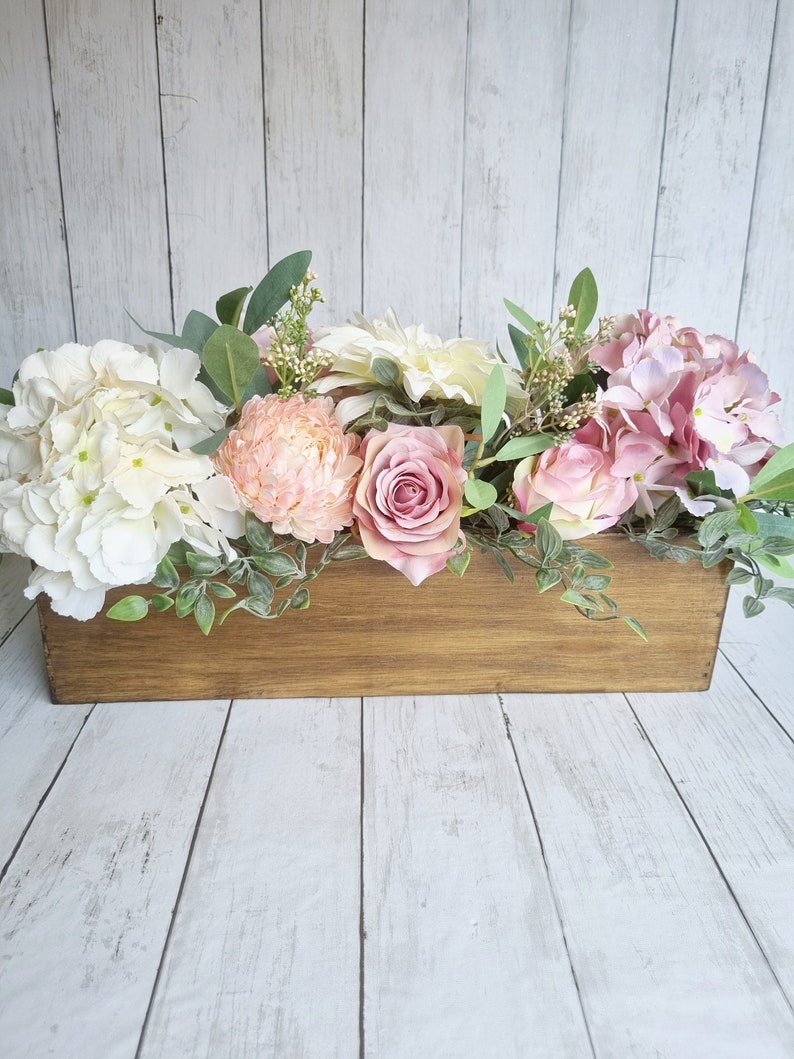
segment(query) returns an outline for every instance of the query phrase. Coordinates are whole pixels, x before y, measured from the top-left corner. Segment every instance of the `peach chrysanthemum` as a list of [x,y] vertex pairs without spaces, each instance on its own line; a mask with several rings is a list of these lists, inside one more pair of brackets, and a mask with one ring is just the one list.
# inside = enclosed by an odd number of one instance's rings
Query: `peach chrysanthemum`
[[298,393],[287,399],[272,395],[251,398],[243,408],[239,422],[218,450],[214,458],[216,469],[232,481],[244,505],[279,535],[289,534],[306,543],[330,543],[337,531],[353,523],[352,496],[362,460],[356,455],[359,443],[357,436],[345,434],[334,413],[334,401],[330,398],[307,399]]

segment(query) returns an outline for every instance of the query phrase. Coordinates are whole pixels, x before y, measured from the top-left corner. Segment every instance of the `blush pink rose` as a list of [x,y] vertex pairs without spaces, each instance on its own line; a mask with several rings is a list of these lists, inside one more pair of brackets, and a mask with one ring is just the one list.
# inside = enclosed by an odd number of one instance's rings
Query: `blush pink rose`
[[[611,456],[598,447],[573,441],[528,458],[517,464],[514,473],[513,489],[519,508],[528,515],[551,502],[553,506],[548,520],[566,540],[578,539],[613,526],[637,499],[637,488],[631,479],[614,474]],[[529,528],[525,522],[520,528]]]
[[443,569],[461,539],[460,520],[466,473],[462,466],[464,435],[458,426],[421,427],[390,424],[385,431],[371,430],[362,441],[360,454],[364,462],[354,497],[353,509],[364,548],[372,558],[386,562],[401,572],[415,585]]

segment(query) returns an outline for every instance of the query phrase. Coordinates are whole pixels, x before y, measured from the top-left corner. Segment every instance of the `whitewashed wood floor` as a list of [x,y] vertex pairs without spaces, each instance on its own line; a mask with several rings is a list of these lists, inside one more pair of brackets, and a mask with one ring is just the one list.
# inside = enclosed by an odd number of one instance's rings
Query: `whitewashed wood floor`
[[0,732],[0,1055],[4,1058],[114,1059],[382,1057],[386,1059],[614,1057],[775,1059],[794,1056],[794,693],[792,685],[793,612],[784,606],[746,623],[733,600],[712,691],[703,694],[555,696],[525,695],[400,699],[207,702],[53,706],[49,703],[36,622],[16,591],[25,569],[18,563],[3,573]]

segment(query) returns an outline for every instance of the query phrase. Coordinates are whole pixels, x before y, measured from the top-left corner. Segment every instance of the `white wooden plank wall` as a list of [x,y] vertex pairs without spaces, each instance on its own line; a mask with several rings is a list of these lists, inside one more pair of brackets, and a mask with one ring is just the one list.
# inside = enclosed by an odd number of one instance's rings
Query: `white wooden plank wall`
[[196,306],[210,312],[217,294],[257,278],[266,265],[294,248],[312,247],[329,301],[318,321],[344,318],[357,308],[378,314],[391,302],[405,321],[420,320],[432,329],[505,339],[503,293],[543,316],[551,312],[580,266],[591,263],[601,284],[603,311],[625,311],[647,302],[708,332],[719,329],[761,352],[777,389],[789,398],[786,420],[794,428],[786,303],[794,258],[794,209],[790,181],[794,111],[794,0],[749,0],[726,11],[722,0],[574,0],[570,3],[464,0],[393,5],[382,0],[198,1],[46,0],[40,5],[0,0],[0,356],[6,385],[21,354],[73,338],[138,337],[123,307],[161,329]]

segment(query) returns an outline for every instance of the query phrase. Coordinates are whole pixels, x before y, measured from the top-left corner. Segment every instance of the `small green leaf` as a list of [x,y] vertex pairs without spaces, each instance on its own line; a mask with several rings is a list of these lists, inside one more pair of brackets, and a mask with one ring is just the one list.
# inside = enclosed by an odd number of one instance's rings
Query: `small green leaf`
[[743,608],[744,616],[748,618],[756,616],[765,610],[765,605],[758,599],[752,596],[745,596],[743,600]]
[[168,589],[176,589],[180,581],[179,575],[171,559],[166,555],[159,563],[152,578],[152,582],[156,587]]
[[272,596],[268,598],[269,597],[253,595],[242,601],[243,608],[258,617],[263,618],[269,617],[271,612]]
[[538,324],[530,314],[520,307],[504,297],[503,302],[508,311],[526,330],[531,335],[537,333],[539,330]]
[[210,455],[215,452],[226,439],[234,428],[230,426],[220,429],[208,437],[194,444],[189,451],[199,455]]
[[175,609],[176,617],[183,618],[192,612],[197,599],[201,592],[200,586],[192,582],[188,582],[180,587],[177,593],[175,602],[176,604]]
[[399,382],[401,371],[399,365],[389,358],[377,356],[373,358],[371,365],[371,370],[374,377],[379,384],[386,387],[391,387],[395,385]]
[[493,438],[500,426],[505,409],[507,394],[505,374],[501,365],[495,365],[491,371],[483,394],[481,416],[483,442],[486,444]]
[[468,479],[465,486],[465,497],[470,506],[476,510],[485,510],[497,501],[498,497],[497,491],[491,483],[480,479]]
[[309,608],[310,604],[310,595],[308,590],[304,586],[295,591],[290,598],[290,608],[294,610],[305,610]]
[[219,598],[223,598],[228,599],[237,597],[235,591],[227,583],[216,581],[210,581],[208,586],[213,595]]
[[139,595],[130,595],[120,600],[107,610],[107,617],[115,620],[127,622],[132,622],[140,620],[146,616],[148,612],[148,603],[146,599]]
[[598,294],[597,285],[593,274],[589,268],[585,268],[574,279],[568,298],[568,304],[573,306],[576,311],[574,330],[575,335],[582,335],[594,318],[598,302]]
[[263,523],[256,518],[250,511],[245,514],[245,537],[253,552],[268,552],[273,548],[274,540],[274,533],[271,525]]
[[216,303],[216,313],[220,323],[237,327],[246,297],[252,290],[252,286],[244,286],[231,291],[220,297]]
[[[753,536],[757,534],[759,530],[758,522],[752,510],[743,504],[738,504],[737,508],[739,515],[737,522],[738,527],[745,532]],[[794,521],[791,522],[792,528],[794,531]]]
[[698,541],[704,549],[710,549],[722,538],[727,535],[736,524],[738,519],[738,512],[734,507],[729,510],[719,511],[709,515],[702,522],[698,530],[697,537]]
[[243,329],[247,335],[251,335],[262,326],[269,323],[280,309],[289,299],[292,288],[300,284],[304,278],[310,264],[312,255],[310,251],[299,251],[279,261],[267,274],[252,293],[245,315]]
[[610,576],[601,574],[589,574],[584,577],[582,587],[586,590],[600,592],[609,587],[612,580]]
[[13,406],[15,403],[15,398],[13,392],[8,389],[0,387],[0,404]]
[[334,562],[341,561],[355,561],[360,559],[367,558],[368,554],[364,547],[349,541],[335,549],[331,557]]
[[252,339],[236,328],[226,325],[220,325],[211,335],[204,347],[202,355],[202,363],[209,375],[223,392],[230,397],[238,411],[241,407],[243,395],[260,364],[258,347]]
[[542,594],[559,583],[562,579],[559,570],[546,567],[542,567],[536,571],[535,578],[538,592]]
[[452,573],[459,577],[463,577],[468,567],[471,557],[471,553],[467,548],[447,559],[446,566]]
[[653,521],[653,525],[654,531],[662,531],[672,526],[676,522],[681,510],[681,501],[677,494],[671,494],[660,506],[656,512]]
[[178,541],[170,546],[167,555],[171,562],[177,566],[185,566],[187,563],[186,553],[187,555],[187,547],[183,541]]
[[589,599],[580,592],[573,588],[568,588],[560,597],[561,601],[568,603],[585,610],[592,611],[598,609],[593,601]]
[[194,616],[197,624],[202,633],[206,636],[209,634],[215,619],[215,606],[212,600],[206,594],[202,592],[195,601],[194,612]]
[[495,459],[500,462],[524,459],[529,456],[538,454],[559,444],[559,439],[553,435],[538,434],[515,437],[510,439],[499,450],[495,455]]
[[247,584],[249,593],[253,596],[260,596],[272,602],[274,595],[274,588],[272,582],[263,574],[253,569],[248,575]]
[[508,332],[519,363],[522,370],[526,370],[529,360],[529,337],[512,324],[508,324]]
[[535,543],[539,554],[544,563],[548,563],[557,558],[564,547],[564,543],[558,531],[545,519],[539,519],[535,535]]
[[174,606],[174,600],[172,597],[162,594],[154,594],[149,601],[156,611],[163,612]]
[[767,597],[780,600],[794,607],[794,588],[779,587],[775,587],[768,592]]
[[776,452],[753,479],[751,483],[749,496],[769,499],[794,500],[794,442]]
[[737,566],[732,569],[726,577],[726,584],[731,585],[739,585],[749,583],[752,579],[752,574],[748,571]]
[[786,556],[794,554],[794,540],[790,537],[772,536],[764,539],[762,545],[762,551],[768,555],[782,556]]
[[199,577],[208,577],[217,573],[221,569],[222,564],[218,557],[205,555],[189,551],[186,554],[187,563],[192,574]]
[[648,642],[648,636],[642,625],[635,618],[628,616],[623,616],[623,620],[627,626],[639,636],[643,641]]
[[290,576],[295,577],[299,572],[297,565],[292,557],[283,552],[272,551],[253,555],[254,562],[261,570],[274,577]]

